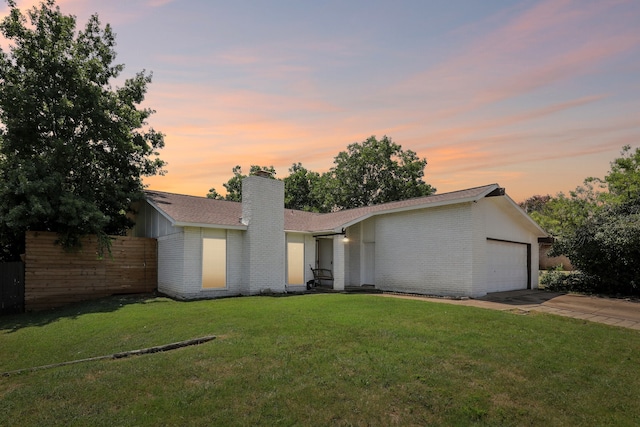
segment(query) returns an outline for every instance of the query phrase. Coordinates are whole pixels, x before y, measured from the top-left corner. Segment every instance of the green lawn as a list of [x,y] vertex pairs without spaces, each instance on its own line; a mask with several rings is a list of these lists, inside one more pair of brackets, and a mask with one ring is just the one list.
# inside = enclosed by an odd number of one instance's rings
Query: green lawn
[[289,297],[251,297],[179,303],[165,298],[144,299],[116,297],[45,313],[0,317],[0,368],[2,372],[164,344],[214,334],[218,338],[208,343],[166,352],[114,360],[103,360],[0,377],[0,426],[86,425],[95,426],[134,425],[462,425],[593,425],[640,426],[640,335],[637,331],[542,314],[524,315],[443,304],[361,295],[326,294]]

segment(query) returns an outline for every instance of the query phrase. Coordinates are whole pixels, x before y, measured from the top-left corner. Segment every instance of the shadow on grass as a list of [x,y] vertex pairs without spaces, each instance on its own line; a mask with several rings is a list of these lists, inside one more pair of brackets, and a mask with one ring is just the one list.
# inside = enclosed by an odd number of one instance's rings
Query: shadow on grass
[[6,315],[0,316],[0,331],[7,333],[12,333],[26,327],[41,326],[45,326],[62,319],[75,319],[83,315],[93,313],[105,313],[114,312],[128,305],[137,304],[148,304],[165,303],[169,301],[155,294],[136,294],[134,295],[118,295],[87,301],[73,303],[62,307],[47,310],[10,315]]

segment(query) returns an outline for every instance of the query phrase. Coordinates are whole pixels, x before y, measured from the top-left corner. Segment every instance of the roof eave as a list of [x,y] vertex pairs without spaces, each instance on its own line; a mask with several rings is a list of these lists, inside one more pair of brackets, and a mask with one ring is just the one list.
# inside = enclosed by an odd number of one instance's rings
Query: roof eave
[[198,228],[221,229],[243,230],[247,230],[248,227],[244,225],[238,225],[216,224],[197,223],[187,222],[176,222],[171,225],[178,227],[191,227]]
[[491,188],[477,196],[431,203],[426,203],[418,205],[387,209],[369,213],[336,227],[334,230],[339,230],[343,228],[349,227],[374,216],[404,212],[413,210],[433,208],[457,204],[471,203],[472,202],[477,201],[483,198],[488,194],[495,190],[498,186],[491,187]]
[[149,205],[151,206],[170,222],[172,226],[176,226],[176,221],[169,215],[163,210],[152,200],[148,198],[146,200]]

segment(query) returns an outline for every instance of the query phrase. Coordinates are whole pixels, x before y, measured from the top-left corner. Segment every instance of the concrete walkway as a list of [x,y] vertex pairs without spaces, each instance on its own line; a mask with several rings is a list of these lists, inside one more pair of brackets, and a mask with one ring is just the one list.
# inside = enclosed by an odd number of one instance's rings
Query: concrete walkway
[[469,306],[506,311],[531,311],[548,313],[633,329],[640,331],[640,301],[580,295],[547,292],[538,290],[519,290],[513,291],[488,294],[484,297],[475,299],[454,299],[385,293],[381,296],[425,300],[435,302]]

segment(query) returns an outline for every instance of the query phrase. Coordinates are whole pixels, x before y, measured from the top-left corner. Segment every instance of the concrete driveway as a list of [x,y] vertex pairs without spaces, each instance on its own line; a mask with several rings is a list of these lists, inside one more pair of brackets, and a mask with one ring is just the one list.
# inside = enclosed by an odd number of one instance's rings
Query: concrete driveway
[[470,306],[507,311],[537,311],[617,326],[640,330],[640,301],[570,294],[555,293],[538,290],[519,290],[487,294],[485,297],[474,299],[457,299],[437,298],[388,294],[381,294],[385,296],[416,299],[422,299],[435,302]]

